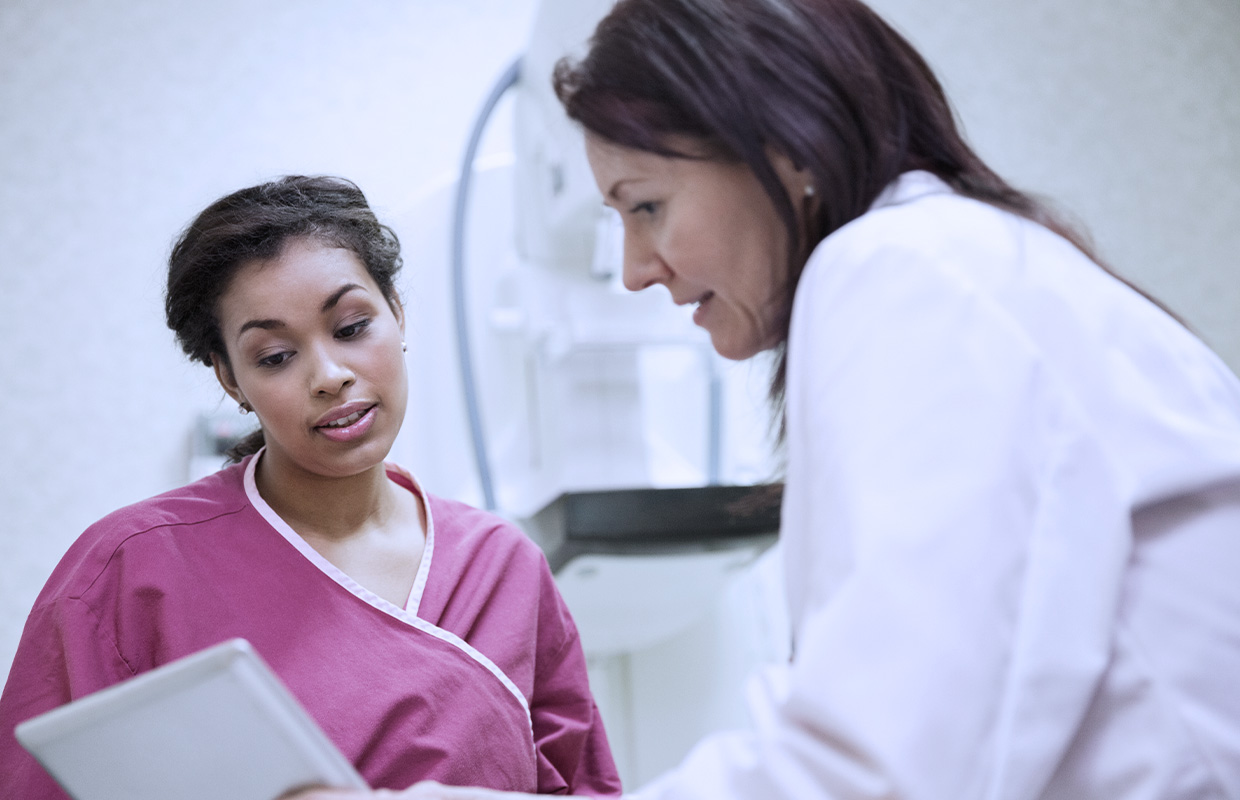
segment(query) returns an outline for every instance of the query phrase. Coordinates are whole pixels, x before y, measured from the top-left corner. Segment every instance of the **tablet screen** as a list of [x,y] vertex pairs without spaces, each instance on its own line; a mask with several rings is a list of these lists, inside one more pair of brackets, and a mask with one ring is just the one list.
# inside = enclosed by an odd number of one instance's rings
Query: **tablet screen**
[[366,783],[244,639],[234,639],[178,660],[19,724],[14,732],[18,740],[76,800],[221,800],[271,800],[295,788],[313,785],[366,789]]

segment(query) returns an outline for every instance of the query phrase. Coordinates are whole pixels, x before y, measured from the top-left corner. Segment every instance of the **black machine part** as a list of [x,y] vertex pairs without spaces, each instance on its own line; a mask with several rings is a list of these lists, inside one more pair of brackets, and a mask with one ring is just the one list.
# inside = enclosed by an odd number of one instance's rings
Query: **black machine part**
[[541,546],[554,573],[575,557],[590,554],[623,555],[657,555],[729,549],[739,547],[768,546],[776,541],[779,525],[782,484],[750,486],[710,486],[665,489],[647,488],[564,493],[521,524],[528,534]]

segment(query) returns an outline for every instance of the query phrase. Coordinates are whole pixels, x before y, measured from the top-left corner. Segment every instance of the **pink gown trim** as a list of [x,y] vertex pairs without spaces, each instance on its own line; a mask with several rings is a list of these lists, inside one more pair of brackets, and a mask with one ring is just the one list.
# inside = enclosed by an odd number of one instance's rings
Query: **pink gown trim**
[[425,494],[416,478],[405,469],[389,462],[384,465],[389,473],[396,472],[406,479],[413,486],[413,490],[425,514],[426,522],[425,540],[423,553],[411,592],[406,602],[405,610],[408,615],[418,618],[420,605],[428,580],[433,556],[435,540],[435,532],[433,516],[430,506],[425,500]]
[[[298,534],[266,503],[258,492],[255,478],[256,468],[265,450],[261,450],[248,462],[244,475],[244,488],[249,501],[267,523],[311,563],[330,579],[372,607],[416,629],[433,636],[459,649],[484,667],[502,684],[521,706],[533,733],[532,720],[527,700],[512,680],[489,658],[455,634],[432,624],[416,616],[428,578],[433,555],[434,537],[434,522],[429,503],[422,502],[427,521],[426,540],[421,563],[405,609],[401,608],[363,587],[316,551]],[[409,480],[420,498],[424,497],[420,485],[406,470],[387,464],[387,469],[396,471]]]

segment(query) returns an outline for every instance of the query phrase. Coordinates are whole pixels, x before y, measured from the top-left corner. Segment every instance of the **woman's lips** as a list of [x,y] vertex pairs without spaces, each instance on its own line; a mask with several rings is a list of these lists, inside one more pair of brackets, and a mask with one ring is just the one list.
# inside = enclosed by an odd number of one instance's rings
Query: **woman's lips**
[[699,326],[703,326],[703,319],[710,301],[714,297],[713,292],[709,292],[697,301],[697,306],[694,311],[693,316],[694,323]]
[[326,424],[318,426],[314,429],[330,440],[338,442],[346,442],[354,440],[366,434],[374,422],[376,406],[370,406],[360,410],[353,411]]

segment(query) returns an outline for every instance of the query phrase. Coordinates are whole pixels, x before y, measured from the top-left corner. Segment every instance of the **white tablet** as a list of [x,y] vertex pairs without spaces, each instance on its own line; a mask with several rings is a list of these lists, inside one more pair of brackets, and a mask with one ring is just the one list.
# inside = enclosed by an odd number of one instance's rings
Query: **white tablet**
[[165,665],[19,724],[14,735],[75,800],[273,800],[291,789],[313,785],[365,789],[366,783],[244,639],[234,639]]

